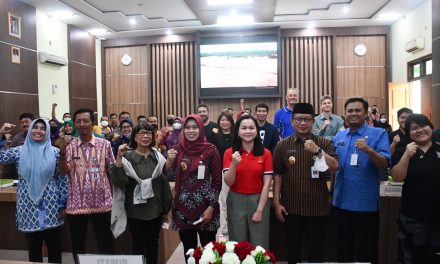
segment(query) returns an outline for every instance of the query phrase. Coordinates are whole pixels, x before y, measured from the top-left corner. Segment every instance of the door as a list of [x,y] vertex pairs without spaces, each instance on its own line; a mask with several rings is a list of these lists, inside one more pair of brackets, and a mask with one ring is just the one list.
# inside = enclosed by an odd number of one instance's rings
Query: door
[[409,83],[405,82],[406,83],[402,83],[388,82],[389,94],[389,122],[393,129],[394,130],[398,129],[399,127],[397,116],[397,112],[400,108],[405,107],[410,107],[410,94]]

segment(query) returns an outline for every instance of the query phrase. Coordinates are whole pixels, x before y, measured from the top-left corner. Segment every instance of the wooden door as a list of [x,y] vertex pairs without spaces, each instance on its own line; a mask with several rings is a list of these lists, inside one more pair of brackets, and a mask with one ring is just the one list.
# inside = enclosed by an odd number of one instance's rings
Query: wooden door
[[402,83],[388,82],[389,94],[389,122],[393,129],[394,130],[398,129],[399,127],[397,116],[397,112],[400,108],[405,107],[410,107],[410,96],[409,83],[405,82],[406,83]]

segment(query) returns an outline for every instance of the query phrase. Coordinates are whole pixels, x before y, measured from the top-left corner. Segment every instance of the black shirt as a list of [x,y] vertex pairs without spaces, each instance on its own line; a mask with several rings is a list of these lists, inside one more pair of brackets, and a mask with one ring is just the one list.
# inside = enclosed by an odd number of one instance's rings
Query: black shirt
[[214,135],[215,142],[214,145],[216,146],[219,153],[220,157],[222,161],[222,167],[223,165],[224,152],[229,148],[232,147],[233,140],[234,136],[232,133],[228,134],[224,134],[219,132],[218,133]]
[[[426,224],[440,225],[440,196],[439,192],[440,188],[440,176],[439,172],[440,168],[440,145],[433,142],[431,146],[426,153],[419,151],[410,159],[408,167],[407,174],[402,190],[401,209],[401,213],[404,215]],[[406,149],[401,149],[392,160],[393,165],[397,164]]]
[[209,122],[208,124],[204,126],[204,130],[205,136],[208,142],[214,144],[215,144],[215,140],[214,137],[215,133],[213,131],[214,128],[218,128],[217,127],[216,123],[212,122]]
[[[393,141],[393,138],[397,135],[401,136],[400,137],[400,141],[396,146],[394,154],[393,153],[392,158],[399,152],[403,149],[403,150],[402,154],[405,150],[407,145],[408,144],[412,141],[411,140],[409,137],[402,133],[403,132],[399,129],[398,129],[394,131],[389,135],[389,141],[391,145]],[[400,156],[399,159],[400,161]]]
[[266,122],[264,126],[260,127],[259,125],[258,128],[258,132],[260,136],[261,139],[262,137],[264,147],[269,150],[272,153],[272,155],[276,145],[280,139],[278,129],[273,125],[267,122]]

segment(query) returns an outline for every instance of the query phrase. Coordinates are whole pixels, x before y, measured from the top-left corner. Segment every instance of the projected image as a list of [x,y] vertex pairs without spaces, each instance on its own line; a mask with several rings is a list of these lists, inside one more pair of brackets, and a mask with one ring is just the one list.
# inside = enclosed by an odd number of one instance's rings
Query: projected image
[[245,43],[223,44],[218,44],[200,45],[201,88],[221,88],[254,87],[268,88],[277,86],[277,42],[264,42],[260,43]]

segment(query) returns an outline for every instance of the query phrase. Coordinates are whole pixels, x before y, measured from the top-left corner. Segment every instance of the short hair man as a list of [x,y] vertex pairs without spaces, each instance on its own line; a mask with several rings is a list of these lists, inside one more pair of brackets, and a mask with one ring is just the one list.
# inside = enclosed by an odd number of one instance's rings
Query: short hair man
[[130,119],[131,115],[130,113],[126,111],[122,111],[121,113],[120,111],[119,118],[119,122],[123,120]]
[[330,206],[328,202],[328,190],[326,180],[322,172],[328,169],[333,172],[337,170],[338,164],[335,151],[330,141],[322,137],[313,134],[312,129],[314,118],[313,106],[308,103],[296,103],[293,109],[294,114],[291,120],[295,130],[294,134],[280,141],[276,146],[273,157],[274,173],[274,196],[273,201],[276,217],[284,224],[287,241],[288,263],[297,263],[303,260],[300,255],[302,242],[302,232],[307,238],[308,262],[323,262],[324,254],[324,246],[326,227],[326,219],[330,212]]
[[278,131],[275,126],[268,122],[267,123],[267,118],[269,110],[269,108],[266,104],[262,103],[256,105],[255,110],[255,114],[258,124],[258,132],[263,142],[264,147],[271,151],[272,154],[275,148],[275,147],[279,140],[279,135]]
[[333,141],[334,136],[340,131],[344,129],[344,123],[343,119],[339,116],[332,113],[333,105],[332,101],[332,97],[328,95],[321,96],[320,102],[321,114],[315,117],[315,121],[313,125],[313,134],[321,136],[331,141]]
[[144,123],[142,122],[147,122],[147,117],[144,115],[139,115],[137,118],[137,124]]
[[115,113],[111,113],[109,117],[109,125],[112,129],[113,130],[119,126],[118,117],[119,116]]
[[151,125],[156,131],[155,141],[156,143],[155,147],[158,148],[160,141],[161,143],[162,135],[158,128],[158,118],[156,116],[152,115],[151,115],[146,119],[147,124]]
[[394,154],[404,148],[406,148],[407,144],[411,142],[409,135],[406,135],[405,130],[405,124],[407,117],[413,114],[413,111],[410,109],[405,107],[400,109],[397,112],[397,116],[399,127],[399,128],[391,133],[389,137],[391,154],[394,156]]
[[79,133],[79,137],[74,139],[64,138],[60,151],[59,168],[60,175],[65,175],[69,176],[68,197],[66,211],[69,223],[72,242],[72,252],[74,257],[75,263],[78,263],[77,254],[81,254],[85,253],[85,243],[87,222],[91,221],[94,228],[99,254],[112,254],[114,250],[113,236],[110,227],[110,219],[112,207],[112,192],[108,174],[110,167],[114,162],[114,158],[111,147],[110,142],[104,139],[95,137],[92,132],[93,127],[94,115],[93,111],[89,109],[78,109],[74,115],[74,124],[76,129]]
[[34,115],[30,113],[23,113],[19,115],[19,121],[22,131],[21,131],[13,137],[10,147],[14,147],[23,145],[27,135],[29,127],[31,123],[34,118]]
[[390,149],[387,132],[383,129],[373,127],[366,124],[368,113],[368,102],[362,98],[349,98],[344,105],[346,118],[350,127],[338,133],[335,137],[333,143],[339,158],[339,169],[336,174],[333,198],[332,204],[337,217],[338,251],[338,262],[368,262],[377,263],[378,255],[379,215],[379,190],[380,178],[390,161]]
[[291,119],[293,115],[293,111],[294,105],[298,102],[299,96],[299,88],[288,88],[286,94],[286,99],[287,105],[276,112],[274,118],[274,125],[279,131],[281,138],[286,138],[294,133],[294,129],[291,123]]
[[204,131],[207,141],[213,144],[215,143],[215,136],[214,129],[218,129],[216,123],[209,121],[209,110],[207,105],[205,104],[201,104],[197,106],[197,114],[201,117],[203,122],[204,122]]

